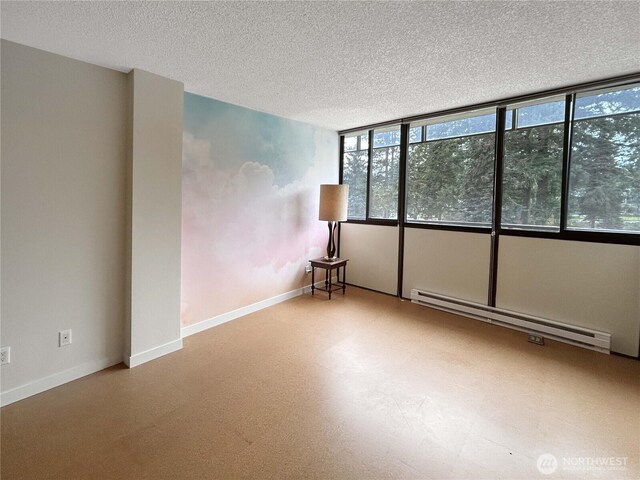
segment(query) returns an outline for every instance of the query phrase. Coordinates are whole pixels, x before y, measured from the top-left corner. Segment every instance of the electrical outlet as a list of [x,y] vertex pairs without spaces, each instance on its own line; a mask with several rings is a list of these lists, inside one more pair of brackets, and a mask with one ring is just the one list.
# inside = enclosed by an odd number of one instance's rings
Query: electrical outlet
[[59,347],[70,345],[72,342],[72,331],[73,330],[69,329],[68,330],[60,331],[59,334]]
[[545,338],[540,335],[532,334],[528,334],[528,342],[533,343],[539,345],[543,345],[545,344],[544,339]]
[[10,363],[10,346],[6,346],[8,347],[4,347],[0,348],[0,365],[5,365]]
[[311,273],[312,269],[311,265],[306,265],[305,268],[305,273],[307,274]]

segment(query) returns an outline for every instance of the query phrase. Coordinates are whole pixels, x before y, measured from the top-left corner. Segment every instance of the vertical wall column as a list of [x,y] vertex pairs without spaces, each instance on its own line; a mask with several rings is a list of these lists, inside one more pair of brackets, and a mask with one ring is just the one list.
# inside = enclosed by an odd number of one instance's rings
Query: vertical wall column
[[129,302],[124,357],[125,363],[132,367],[179,349],[182,345],[180,325],[181,233],[181,183],[183,116],[183,84],[135,68],[129,75],[129,120],[130,124],[128,192],[129,218],[127,294]]

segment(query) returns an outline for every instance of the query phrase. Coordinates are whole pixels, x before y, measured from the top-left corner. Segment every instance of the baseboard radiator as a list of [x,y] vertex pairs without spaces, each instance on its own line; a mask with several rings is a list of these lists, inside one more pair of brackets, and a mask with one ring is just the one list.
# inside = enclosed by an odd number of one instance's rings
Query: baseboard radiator
[[610,353],[610,344],[611,338],[610,334],[574,326],[542,318],[501,309],[417,289],[411,289],[411,302],[464,316],[529,333],[537,334],[547,338],[606,353]]

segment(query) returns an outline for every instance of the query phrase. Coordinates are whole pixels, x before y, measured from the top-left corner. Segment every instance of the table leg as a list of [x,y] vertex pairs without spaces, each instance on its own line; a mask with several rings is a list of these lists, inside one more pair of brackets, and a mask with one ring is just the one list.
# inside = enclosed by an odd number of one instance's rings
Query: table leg
[[312,282],[311,286],[312,296],[314,295],[315,283],[315,266],[312,266]]
[[345,294],[346,286],[346,262],[345,265],[343,267],[343,276],[342,285],[343,295]]
[[331,300],[332,292],[332,271],[330,267],[328,270],[327,268],[328,276],[328,286],[329,296],[329,300]]

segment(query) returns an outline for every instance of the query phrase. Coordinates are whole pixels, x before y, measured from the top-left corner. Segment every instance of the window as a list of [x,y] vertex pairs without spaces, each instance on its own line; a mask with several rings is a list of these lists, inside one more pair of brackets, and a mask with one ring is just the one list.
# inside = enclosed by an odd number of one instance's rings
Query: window
[[373,134],[373,156],[371,166],[369,218],[382,219],[397,219],[398,203],[398,180],[400,149],[400,127],[393,127],[392,129],[376,130]]
[[434,140],[487,133],[495,132],[496,118],[494,113],[464,118],[458,118],[459,116],[450,117],[450,120],[442,123],[427,124],[426,128],[426,140]]
[[[348,218],[355,220],[397,220],[398,200],[400,145],[401,130],[399,126],[375,130],[371,132],[360,132],[344,137],[343,166],[343,184],[349,184]],[[372,141],[372,159],[369,158],[369,141]],[[369,191],[366,190],[369,183]]]
[[[473,226],[489,226],[491,219],[494,166],[495,132],[496,115],[494,109],[489,112],[466,114],[431,120],[424,127],[426,133],[424,141],[409,145],[407,164],[407,220],[414,222],[461,224]],[[412,124],[411,129],[417,126]]]
[[575,104],[570,165],[567,228],[577,230],[640,232],[640,85],[636,85],[585,93],[577,95]]
[[368,148],[368,133],[362,133],[344,137],[343,167],[343,183],[349,185],[348,211],[348,217],[355,219],[366,219],[366,213],[367,178],[368,172],[369,155]]
[[424,127],[414,127],[409,129],[409,143],[417,143],[422,142],[423,136],[423,131]]
[[[349,219],[374,223],[396,224],[400,191],[404,192],[403,202],[405,219],[408,227],[486,232],[497,226],[495,234],[640,245],[640,80],[635,76],[570,88],[550,91],[545,99],[538,94],[495,103],[495,107],[484,104],[473,110],[459,109],[414,121],[407,119],[405,125],[351,133],[343,138],[343,182],[350,184]],[[495,164],[501,171],[500,195],[494,192]],[[498,113],[505,113],[504,132],[495,132]],[[491,217],[495,207],[500,213],[498,220]],[[504,150],[496,153],[496,139]],[[406,165],[400,165],[401,156]],[[404,178],[398,178],[402,169]]]
[[504,148],[502,213],[502,227],[536,230],[545,230],[560,231],[560,225],[565,101],[563,96],[561,99],[549,99],[531,104],[523,104],[507,108],[505,125]]

